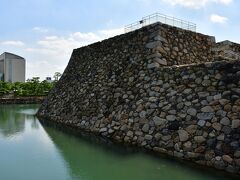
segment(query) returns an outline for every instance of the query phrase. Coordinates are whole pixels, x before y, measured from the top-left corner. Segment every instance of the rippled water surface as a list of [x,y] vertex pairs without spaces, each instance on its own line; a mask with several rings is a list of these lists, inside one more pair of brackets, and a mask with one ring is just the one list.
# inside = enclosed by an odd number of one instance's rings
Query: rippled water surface
[[209,180],[230,179],[213,172],[207,172],[186,166],[171,160],[162,159],[141,153],[130,153],[121,148],[115,147],[111,147],[88,141],[79,137],[74,136],[49,127],[43,127],[34,115],[39,107],[38,105],[0,105],[0,179],[7,180],[33,180],[37,179],[42,180],[55,179],[59,180],[64,179],[99,180]]

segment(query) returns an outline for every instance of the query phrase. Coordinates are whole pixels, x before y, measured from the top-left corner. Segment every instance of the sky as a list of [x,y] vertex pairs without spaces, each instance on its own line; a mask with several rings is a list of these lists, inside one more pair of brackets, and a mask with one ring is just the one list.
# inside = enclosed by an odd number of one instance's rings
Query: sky
[[139,20],[143,17],[157,12],[196,23],[198,32],[216,37],[216,41],[229,40],[240,43],[240,15],[239,11],[240,7],[240,0],[38,0],[0,0],[1,7],[0,46],[0,53],[7,52],[18,54],[26,59],[26,78],[39,77],[43,80],[47,77],[52,77],[55,72],[63,72],[70,58],[73,49],[117,35],[124,33],[124,26]]

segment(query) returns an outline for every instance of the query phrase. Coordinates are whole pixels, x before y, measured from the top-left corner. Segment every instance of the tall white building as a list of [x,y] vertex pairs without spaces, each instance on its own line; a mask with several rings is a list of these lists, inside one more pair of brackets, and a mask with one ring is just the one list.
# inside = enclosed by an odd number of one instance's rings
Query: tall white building
[[5,52],[4,53],[0,55],[0,80],[7,82],[25,82],[25,69],[26,63],[24,58],[20,56],[11,53]]

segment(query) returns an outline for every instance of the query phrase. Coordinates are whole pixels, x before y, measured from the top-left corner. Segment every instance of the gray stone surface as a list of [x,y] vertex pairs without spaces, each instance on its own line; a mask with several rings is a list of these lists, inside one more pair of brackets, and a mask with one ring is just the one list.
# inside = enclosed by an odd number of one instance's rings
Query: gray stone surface
[[178,130],[178,133],[180,141],[183,142],[188,140],[189,136],[188,132],[184,130]]
[[233,121],[232,119],[232,128],[235,128],[233,129],[238,128],[240,127],[240,120],[238,120],[234,119]]
[[222,118],[220,122],[222,125],[226,125],[226,126],[230,124],[230,121],[228,117],[223,117],[225,118]]
[[193,108],[189,108],[187,111],[188,114],[192,116],[196,116],[197,112],[197,110]]
[[167,120],[156,116],[154,118],[153,116],[153,120],[155,124],[155,125],[160,126],[158,125],[162,125],[168,122],[167,121]]
[[174,115],[170,115],[166,116],[166,119],[169,121],[175,121],[176,120],[176,116]]
[[200,109],[202,110],[200,111],[208,113],[210,112],[214,112],[213,108],[210,106],[206,106]]
[[142,129],[143,132],[148,132],[149,130],[149,124],[144,124],[143,128]]
[[203,113],[199,113],[197,114],[197,118],[200,120],[209,120],[213,118],[214,114],[215,113],[210,113],[207,112]]

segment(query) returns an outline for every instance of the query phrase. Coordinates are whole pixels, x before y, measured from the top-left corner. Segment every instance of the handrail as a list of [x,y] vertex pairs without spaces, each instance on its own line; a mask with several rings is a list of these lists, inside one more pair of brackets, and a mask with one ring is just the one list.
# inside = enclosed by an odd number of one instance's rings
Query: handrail
[[133,23],[126,26],[125,27],[125,31],[126,33],[132,31],[133,31],[140,28],[154,23],[159,22],[173,26],[188,30],[195,32],[196,32],[196,24],[185,20],[180,19],[170,16],[165,15],[160,13],[155,13],[144,17],[139,21]]

